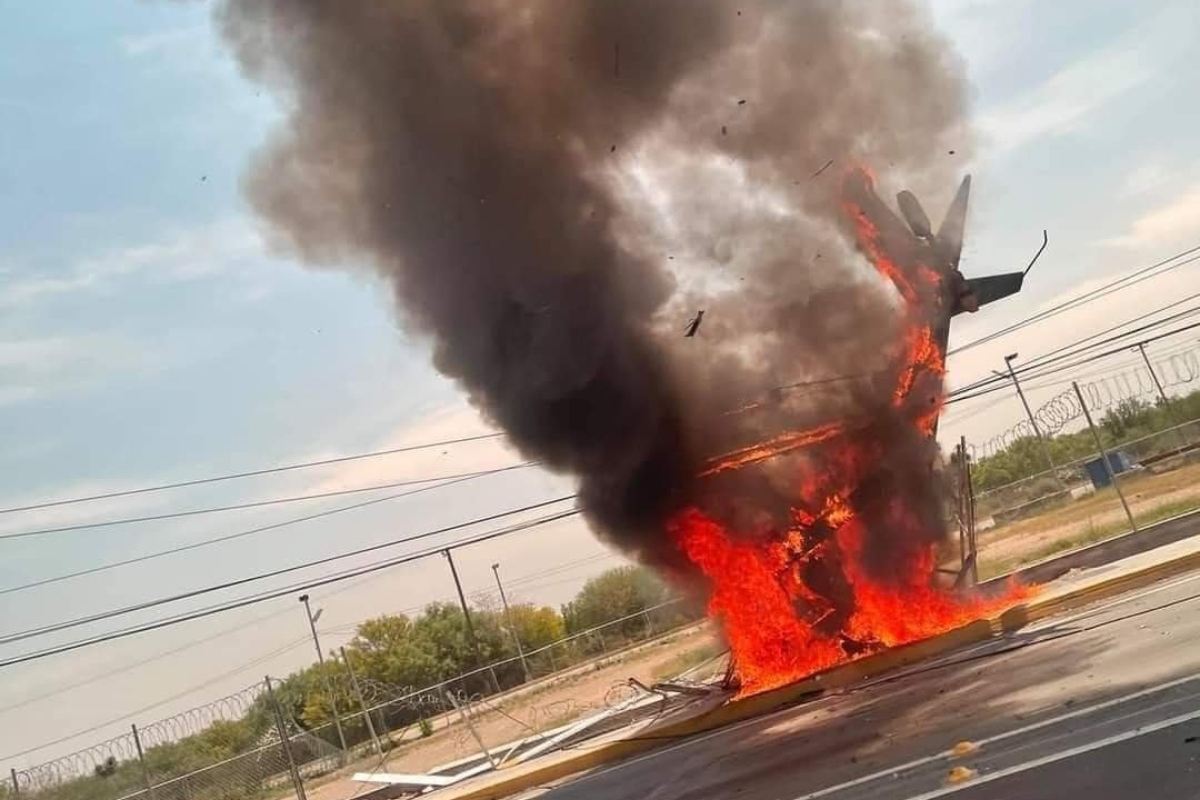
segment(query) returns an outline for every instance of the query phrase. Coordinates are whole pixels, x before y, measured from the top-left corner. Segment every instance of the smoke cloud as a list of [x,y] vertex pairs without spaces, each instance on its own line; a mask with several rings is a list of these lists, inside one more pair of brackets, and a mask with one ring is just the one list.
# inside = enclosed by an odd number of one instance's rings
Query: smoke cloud
[[[896,298],[853,249],[839,201],[840,175],[851,164],[866,164],[887,179],[943,198],[971,144],[964,130],[965,93],[958,60],[932,31],[926,12],[904,3],[762,0],[463,0],[225,0],[217,14],[246,75],[275,89],[286,108],[286,121],[255,160],[245,192],[280,247],[311,265],[376,272],[391,286],[401,323],[431,344],[436,368],[454,380],[524,455],[578,478],[584,510],[600,535],[652,563],[669,566],[677,557],[663,534],[664,517],[688,503],[746,528],[786,513],[796,492],[778,467],[701,483],[693,477],[706,458],[762,435],[828,418],[863,417],[884,406],[885,380],[825,381],[878,369],[899,323]],[[684,327],[700,308],[707,311],[695,338],[684,338]]]

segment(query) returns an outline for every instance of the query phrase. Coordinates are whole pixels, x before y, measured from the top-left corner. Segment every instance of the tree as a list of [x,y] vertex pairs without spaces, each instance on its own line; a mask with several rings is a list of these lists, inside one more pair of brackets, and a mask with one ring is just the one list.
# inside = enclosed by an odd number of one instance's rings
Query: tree
[[550,607],[536,607],[531,604],[518,604],[510,607],[512,625],[523,647],[527,650],[536,650],[566,637],[566,628],[562,617]]
[[[568,633],[576,633],[600,626],[662,604],[670,597],[667,587],[652,573],[642,567],[626,566],[609,570],[587,581],[574,600],[564,606],[562,614]],[[629,638],[644,633],[647,623],[637,616],[605,629]]]
[[1116,442],[1129,438],[1133,438],[1134,431],[1139,428],[1149,428],[1154,415],[1154,407],[1139,398],[1128,398],[1121,401],[1114,407],[1107,411],[1101,421],[1101,425],[1105,428]]

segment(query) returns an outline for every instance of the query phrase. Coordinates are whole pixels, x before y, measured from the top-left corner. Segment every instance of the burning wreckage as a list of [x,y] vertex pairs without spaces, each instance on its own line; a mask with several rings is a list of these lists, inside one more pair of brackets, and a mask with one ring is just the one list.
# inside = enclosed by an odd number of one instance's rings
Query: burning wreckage
[[[899,195],[899,216],[877,197],[868,173],[852,169],[838,180],[830,153],[847,163],[884,164],[930,183],[949,174],[945,156],[970,148],[967,93],[960,64],[919,3],[739,3],[735,9],[723,0],[523,0],[348,2],[337,0],[222,0],[217,6],[222,32],[247,76],[282,94],[287,114],[243,181],[249,203],[272,230],[271,241],[312,266],[374,272],[391,292],[401,324],[431,351],[433,363],[525,459],[578,481],[578,503],[593,531],[609,543],[703,594],[727,633],[745,693],[764,689],[868,652],[934,634],[986,611],[985,604],[937,586],[935,552],[945,535],[936,430],[950,318],[1020,290],[1023,272],[966,280],[958,270],[969,185],[965,180],[937,233],[912,194]],[[780,372],[838,376],[849,364],[867,372],[808,395],[741,407],[747,394],[773,391]],[[700,257],[666,267],[661,254],[683,245]],[[695,315],[680,334],[682,307]]]
[[[710,479],[806,448],[825,448],[818,460],[827,469],[802,476],[786,528],[736,535],[694,507],[679,512],[667,526],[681,549],[711,582],[709,612],[722,621],[744,692],[763,691],[867,653],[932,636],[1012,603],[1024,590],[1014,585],[1006,596],[988,600],[966,597],[936,585],[935,538],[943,523],[929,514],[928,492],[936,485],[936,428],[943,401],[943,381],[951,317],[1020,292],[1025,277],[1046,246],[1046,239],[1024,271],[967,279],[959,270],[970,184],[966,176],[936,234],[915,195],[903,190],[897,197],[902,220],[876,195],[870,174],[858,168],[844,178],[844,210],[854,225],[857,245],[877,271],[893,285],[902,300],[904,337],[891,359],[892,367],[875,377],[890,386],[890,404],[873,419],[834,421],[803,430],[789,431],[711,460],[700,475]],[[863,515],[889,529],[885,534],[894,544],[882,574],[863,548],[867,537],[881,534],[864,526]],[[911,452],[914,438],[928,442],[926,462],[889,463],[892,445]]]

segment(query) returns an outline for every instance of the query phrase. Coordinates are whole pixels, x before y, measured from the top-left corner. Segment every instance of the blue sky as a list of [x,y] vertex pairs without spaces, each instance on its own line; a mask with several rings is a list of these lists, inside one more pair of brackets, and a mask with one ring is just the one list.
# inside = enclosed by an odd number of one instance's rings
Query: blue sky
[[[239,193],[240,174],[279,118],[270,97],[241,78],[211,28],[209,3],[79,2],[0,0],[0,302],[0,507],[470,434],[486,428],[454,390],[428,367],[426,350],[397,329],[385,292],[368,277],[300,268],[269,253]],[[938,0],[933,14],[967,63],[982,148],[969,168],[976,177],[964,270],[969,275],[1022,267],[1047,227],[1052,243],[1021,298],[962,321],[954,335],[961,343],[1086,287],[1200,241],[1199,79],[1186,51],[1200,12],[1192,2]],[[0,756],[112,719],[95,733],[10,761],[19,768],[127,727],[121,716],[231,671],[230,677],[148,710],[135,721],[151,720],[308,662],[301,612],[290,599],[9,670],[0,681],[0,708],[116,670],[270,613],[270,620],[1,714]],[[109,573],[0,597],[0,633],[24,628],[388,539],[568,492],[570,484],[528,470]],[[0,517],[0,533],[127,515],[363,485],[514,463],[516,455],[490,442],[194,490]],[[349,499],[0,543],[0,588],[339,505]],[[565,524],[461,555],[468,591],[488,590],[491,561],[502,560],[521,597],[546,602],[564,601],[586,575],[617,562],[578,525]],[[1037,354],[1055,340],[1103,327],[1200,286],[1194,266],[950,361],[952,383],[988,374],[1008,351]],[[328,645],[345,641],[355,620],[451,595],[441,561],[431,560],[325,596]],[[944,436],[989,437],[1020,419],[1016,400],[1003,397],[984,413],[949,415]],[[287,645],[292,648],[236,673],[240,666]],[[595,557],[541,580],[538,572]],[[0,647],[0,657],[32,647],[26,642]]]

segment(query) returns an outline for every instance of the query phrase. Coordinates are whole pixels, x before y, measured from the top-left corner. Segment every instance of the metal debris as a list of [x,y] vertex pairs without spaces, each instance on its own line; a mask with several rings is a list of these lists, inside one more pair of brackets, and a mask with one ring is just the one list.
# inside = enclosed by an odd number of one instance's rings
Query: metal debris
[[962,766],[956,766],[948,772],[946,779],[946,783],[952,785],[960,784],[976,778],[978,774],[977,770]]
[[950,751],[951,757],[960,757],[974,752],[979,749],[979,745],[975,742],[963,740],[957,743]]
[[834,164],[834,159],[829,159],[824,165],[810,176],[810,180],[820,176],[824,172],[831,166]]

